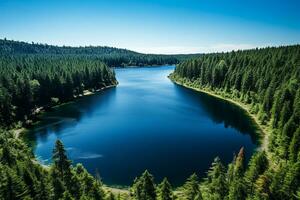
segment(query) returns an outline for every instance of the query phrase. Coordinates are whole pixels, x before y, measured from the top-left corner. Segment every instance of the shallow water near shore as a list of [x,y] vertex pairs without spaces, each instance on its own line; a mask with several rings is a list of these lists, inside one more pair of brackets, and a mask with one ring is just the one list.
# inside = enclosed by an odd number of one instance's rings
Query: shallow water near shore
[[171,82],[167,77],[174,69],[174,66],[164,66],[160,67],[122,68],[115,69],[119,85],[115,88],[111,88],[89,96],[81,98],[71,103],[54,108],[51,112],[44,113],[41,117],[41,122],[36,125],[26,134],[27,140],[40,162],[47,164],[51,163],[52,150],[56,139],[62,139],[68,154],[74,164],[81,163],[93,174],[98,170],[105,184],[112,185],[131,185],[135,177],[140,175],[146,168],[154,175],[156,182],[161,181],[163,177],[167,177],[174,186],[180,186],[188,176],[195,172],[201,177],[204,176],[214,158],[218,155],[225,164],[231,162],[234,153],[238,152],[241,147],[245,147],[246,156],[248,160],[258,145],[256,135],[257,130],[254,123],[242,109],[232,104],[220,99],[182,87]]

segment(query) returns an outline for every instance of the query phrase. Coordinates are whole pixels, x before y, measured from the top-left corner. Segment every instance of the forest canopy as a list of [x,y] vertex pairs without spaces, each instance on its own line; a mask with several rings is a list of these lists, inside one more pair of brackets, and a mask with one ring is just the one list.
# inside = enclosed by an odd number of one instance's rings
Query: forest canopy
[[[240,177],[247,181],[244,183],[237,183],[244,187],[248,181],[254,183],[260,187],[259,196],[253,199],[299,199],[300,175],[300,139],[299,135],[300,127],[300,45],[293,45],[293,46],[266,48],[223,53],[207,54],[195,59],[184,61],[177,65],[175,71],[169,78],[180,84],[210,92],[233,100],[246,106],[253,115],[257,117],[261,125],[267,131],[265,136],[267,141],[267,152],[270,164],[264,173],[255,172],[255,169],[261,169],[261,166],[255,162],[250,165],[248,171]],[[241,196],[235,196],[236,199],[243,199],[249,194],[249,190],[244,190],[244,194],[240,194]],[[247,180],[247,177],[250,174],[260,173]],[[252,160],[257,158],[253,155]],[[231,195],[229,190],[229,200]]]
[[100,60],[106,64],[110,67],[133,66],[144,66],[172,64],[176,64],[183,60],[199,56],[199,54],[185,54],[173,55],[151,54],[144,54],[135,52],[130,50],[111,47],[103,46],[96,46],[76,47],[62,46],[62,47],[45,44],[30,43],[9,40],[3,39],[5,40],[0,40],[0,55],[52,55],[59,55],[70,56],[75,57],[82,56]]
[[[187,60],[189,56],[163,56],[140,54],[126,50],[107,47],[60,47],[38,44],[31,44],[4,40],[0,40],[0,125],[4,129],[0,129],[0,199],[28,199],[80,200],[87,199],[106,200],[123,199],[146,200],[171,200],[175,199],[192,200],[265,200],[300,199],[300,50],[300,45],[272,48],[257,49],[224,53],[206,54]],[[80,164],[74,166],[70,160],[62,142],[57,140],[53,149],[52,164],[48,166],[44,166],[38,163],[32,152],[14,131],[5,130],[13,128],[18,121],[25,122],[31,119],[36,109],[40,107],[48,107],[71,100],[83,94],[85,90],[95,91],[118,84],[114,72],[110,67],[133,64],[138,65],[167,64],[180,62],[170,77],[173,81],[192,87],[212,92],[239,102],[250,107],[250,112],[257,116],[262,125],[268,128],[269,144],[268,148],[255,152],[247,165],[245,161],[245,149],[241,148],[228,166],[223,165],[221,159],[217,157],[213,161],[204,179],[200,180],[196,174],[192,174],[180,188],[174,188],[165,177],[159,184],[153,175],[147,170],[134,180],[129,190],[121,194],[117,194],[106,188],[103,184],[99,175],[93,176]]]

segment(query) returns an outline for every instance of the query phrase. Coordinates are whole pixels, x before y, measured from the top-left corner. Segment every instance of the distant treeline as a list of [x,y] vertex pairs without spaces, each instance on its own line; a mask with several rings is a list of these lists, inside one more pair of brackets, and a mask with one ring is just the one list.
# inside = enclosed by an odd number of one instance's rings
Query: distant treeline
[[44,44],[28,43],[9,40],[3,39],[5,40],[0,40],[0,55],[40,55],[66,55],[74,57],[83,56],[95,59],[99,59],[105,63],[110,67],[134,66],[138,66],[176,64],[183,60],[194,57],[198,56],[200,54],[178,55],[169,55],[147,54],[138,53],[130,50],[110,47],[95,46],[79,47],[74,47],[62,46],[62,47]]
[[109,67],[120,66],[160,65],[167,64],[174,64],[184,59],[195,56],[196,55],[160,55],[142,54],[127,50],[109,47],[61,47],[44,44],[32,44],[4,39],[0,41],[0,126],[10,126],[17,122],[28,122],[35,110],[40,107],[46,107],[71,100],[75,96],[83,94],[83,90],[95,90],[117,83],[114,73]]
[[[222,96],[230,98],[249,106],[250,112],[256,115],[261,123],[270,131],[268,148],[273,166],[268,168],[267,172],[260,172],[252,182],[259,187],[260,192],[265,196],[257,199],[299,199],[300,185],[300,45],[282,47],[258,49],[232,52],[228,53],[220,53],[204,55],[198,58],[185,61],[177,65],[175,71],[171,76],[171,79],[189,86],[214,92]],[[248,192],[245,188],[239,191],[242,198],[236,199],[244,199]]]

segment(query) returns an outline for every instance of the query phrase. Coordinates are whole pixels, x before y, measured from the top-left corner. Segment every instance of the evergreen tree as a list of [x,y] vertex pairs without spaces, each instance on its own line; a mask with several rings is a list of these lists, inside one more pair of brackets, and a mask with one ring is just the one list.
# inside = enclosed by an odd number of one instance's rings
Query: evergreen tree
[[159,184],[158,189],[158,200],[171,200],[173,199],[173,195],[172,188],[169,182],[168,182],[167,178],[164,178],[162,182]]
[[146,170],[142,175],[140,178],[136,178],[133,185],[131,190],[132,192],[132,196],[137,200],[155,200],[156,198],[156,189],[154,183],[153,176]]
[[66,191],[63,193],[63,197],[59,200],[74,200],[74,199],[68,191]]
[[288,163],[288,167],[287,171],[283,180],[283,184],[281,190],[285,197],[285,199],[293,199],[297,192],[298,187],[300,183],[300,162],[299,160],[295,163]]
[[23,178],[24,182],[28,187],[29,192],[30,196],[34,199],[38,199],[38,192],[39,194],[38,188],[38,184],[34,177],[28,169],[25,169],[24,171]]
[[184,196],[186,200],[193,200],[200,194],[201,194],[199,186],[198,176],[196,174],[192,174],[187,180],[183,187],[184,189]]
[[64,197],[63,196],[63,195],[66,190],[65,186],[64,186],[63,182],[60,177],[61,177],[61,175],[59,171],[55,168],[54,167],[51,171],[51,179],[52,185],[54,196],[54,200],[58,200]]
[[228,188],[227,189],[227,184],[225,172],[225,169],[221,162],[219,158],[217,157],[212,164],[212,165],[209,171],[208,170],[207,179],[205,185],[206,185],[208,189],[209,197],[212,200],[220,200],[224,198],[226,196]]
[[90,196],[92,199],[103,200],[105,199],[105,194],[102,188],[102,185],[99,180],[95,180],[93,183],[91,191],[91,195]]
[[143,174],[141,178],[142,182],[142,188],[143,186],[142,193],[142,197],[146,200],[155,200],[156,198],[156,193],[155,189],[154,180],[153,176],[146,170]]
[[248,169],[245,174],[245,180],[247,184],[247,190],[250,195],[253,193],[253,189],[255,181],[257,180],[260,175],[261,175],[267,170],[268,166],[268,162],[265,151],[259,151],[253,155],[249,163],[249,165]]
[[290,144],[289,149],[290,160],[295,162],[297,159],[297,155],[299,154],[300,150],[300,127],[299,127],[294,134],[293,138],[292,139]]
[[111,192],[109,192],[108,197],[107,196],[106,200],[117,200],[117,199],[113,193]]
[[14,156],[12,150],[11,152],[11,147],[9,146],[7,140],[6,142],[2,147],[2,154],[1,161],[3,164],[7,164],[8,166],[12,166],[16,163],[15,154]]
[[270,197],[269,196],[270,191],[269,190],[269,181],[270,181],[268,177],[264,175],[260,175],[258,179],[256,180],[255,185],[254,193],[248,194],[250,195],[254,195],[250,198],[253,198],[255,200],[269,200]]
[[242,200],[246,198],[245,186],[243,177],[244,173],[244,161],[245,163],[244,154],[244,148],[241,148],[235,161],[233,171],[233,179],[229,186],[229,190],[228,199],[231,200]]
[[1,180],[1,192],[3,199],[7,200],[24,199],[29,199],[30,196],[29,195],[28,189],[25,184],[17,174],[11,169],[4,167],[0,168],[2,171],[3,169],[4,176],[3,178],[6,178],[3,180]]
[[72,177],[71,168],[71,164],[70,160],[68,160],[66,153],[66,152],[62,143],[60,140],[57,140],[55,144],[55,149],[54,147],[52,159],[54,162],[54,166],[60,174],[58,174],[62,177],[62,181],[66,183],[68,188],[70,187],[71,175]]

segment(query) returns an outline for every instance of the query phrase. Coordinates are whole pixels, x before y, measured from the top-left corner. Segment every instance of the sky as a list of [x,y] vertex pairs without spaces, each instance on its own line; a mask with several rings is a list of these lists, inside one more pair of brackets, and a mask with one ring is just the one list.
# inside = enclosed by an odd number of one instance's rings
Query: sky
[[0,39],[6,38],[21,41],[71,46],[108,46],[124,48],[144,53],[161,53],[166,54],[189,53],[201,53],[227,51],[260,47],[299,44],[300,40],[300,0],[151,0],[61,0],[0,0]]

